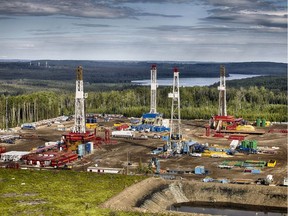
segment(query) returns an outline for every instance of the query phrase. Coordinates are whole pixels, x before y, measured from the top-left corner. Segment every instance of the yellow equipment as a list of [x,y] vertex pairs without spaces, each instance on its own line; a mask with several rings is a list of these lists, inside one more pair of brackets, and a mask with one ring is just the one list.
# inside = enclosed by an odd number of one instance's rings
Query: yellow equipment
[[251,125],[238,125],[236,128],[237,131],[255,131],[255,128]]
[[122,123],[116,122],[118,123],[114,123],[114,127],[118,127],[122,125]]
[[86,128],[89,129],[94,129],[98,127],[98,124],[96,123],[86,123]]
[[272,159],[268,161],[267,166],[268,167],[275,167],[276,163],[276,160],[272,160]]

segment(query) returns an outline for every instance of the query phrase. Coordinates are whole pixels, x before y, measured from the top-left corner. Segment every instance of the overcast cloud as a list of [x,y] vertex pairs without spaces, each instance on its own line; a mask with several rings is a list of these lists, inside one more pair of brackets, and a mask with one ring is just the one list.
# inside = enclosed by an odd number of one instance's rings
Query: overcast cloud
[[57,0],[0,0],[0,23],[1,27],[0,44],[0,58],[5,59],[11,58],[15,59],[79,59],[102,60],[175,60],[198,61],[266,61],[287,62],[287,0],[165,0],[154,1],[150,0]]

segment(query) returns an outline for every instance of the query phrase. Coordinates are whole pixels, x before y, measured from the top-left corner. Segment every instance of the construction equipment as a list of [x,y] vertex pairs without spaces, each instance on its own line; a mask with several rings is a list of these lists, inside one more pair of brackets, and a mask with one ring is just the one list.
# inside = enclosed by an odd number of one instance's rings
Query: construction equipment
[[265,177],[267,178],[259,178],[256,182],[257,184],[268,185],[273,184],[271,183],[275,180],[273,180],[273,175],[270,174]]
[[276,160],[271,159],[271,161],[270,159],[267,163],[267,167],[271,167],[272,168],[276,166]]
[[160,174],[160,162],[157,158],[153,157],[150,162],[149,166],[153,169],[154,169],[154,173],[156,174]]

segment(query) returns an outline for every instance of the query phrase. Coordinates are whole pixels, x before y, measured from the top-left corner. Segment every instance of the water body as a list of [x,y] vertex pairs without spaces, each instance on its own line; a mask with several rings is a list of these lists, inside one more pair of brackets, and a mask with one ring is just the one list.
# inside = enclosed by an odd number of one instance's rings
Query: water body
[[[209,77],[185,78],[181,78],[180,76],[179,81],[179,85],[184,87],[203,86],[209,86],[220,81],[220,79],[219,77],[215,77],[211,78]],[[226,80],[231,80],[242,79],[260,76],[260,75],[232,74],[231,73],[229,77],[226,77]],[[173,77],[171,78],[157,79],[158,86],[172,86],[173,84]],[[149,79],[145,80],[138,80],[132,81],[132,83],[140,85],[147,86],[151,84],[151,80]]]
[[172,207],[170,210],[174,211],[183,212],[195,213],[202,214],[218,215],[233,216],[279,216],[287,216],[287,213],[273,212],[267,211],[269,212],[264,211],[260,211],[242,210],[224,208],[198,207],[185,206],[181,206],[179,207]]

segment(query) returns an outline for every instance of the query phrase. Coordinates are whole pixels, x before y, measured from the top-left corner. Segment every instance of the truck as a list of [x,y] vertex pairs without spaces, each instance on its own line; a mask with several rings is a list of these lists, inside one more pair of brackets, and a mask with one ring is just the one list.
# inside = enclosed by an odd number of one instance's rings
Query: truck
[[33,123],[25,123],[21,125],[21,129],[24,130],[35,130],[36,129],[36,125]]
[[156,154],[160,154],[160,153],[164,152],[164,147],[160,146],[161,147],[157,147],[157,149],[152,150],[151,154],[156,155]]
[[273,179],[273,175],[270,174],[265,177],[267,178],[260,178],[255,182],[258,184],[267,185],[271,185],[274,180]]

